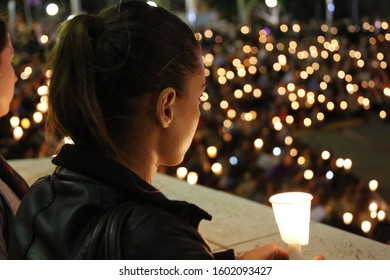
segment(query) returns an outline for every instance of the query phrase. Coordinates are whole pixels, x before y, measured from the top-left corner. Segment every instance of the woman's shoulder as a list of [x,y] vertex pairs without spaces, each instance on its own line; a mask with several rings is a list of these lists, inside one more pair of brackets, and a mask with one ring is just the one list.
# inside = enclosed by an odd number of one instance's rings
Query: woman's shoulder
[[128,259],[140,258],[143,259],[211,259],[212,255],[209,247],[198,231],[193,227],[184,219],[178,215],[162,208],[150,204],[134,203],[130,212],[125,222],[122,234],[122,240],[124,244],[122,247],[124,257]]

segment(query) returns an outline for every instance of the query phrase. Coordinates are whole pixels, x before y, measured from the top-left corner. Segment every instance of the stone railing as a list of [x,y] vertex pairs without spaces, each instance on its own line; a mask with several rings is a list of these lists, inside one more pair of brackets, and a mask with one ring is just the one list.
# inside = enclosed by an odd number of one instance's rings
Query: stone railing
[[[242,251],[272,242],[283,244],[275,221],[271,207],[264,205],[217,190],[198,185],[192,186],[181,180],[158,173],[153,184],[164,193],[170,199],[184,200],[194,203],[209,212],[213,217],[212,221],[203,221],[200,226],[200,232],[209,243],[213,251],[233,248],[238,251]],[[390,246],[356,235],[319,223],[312,222],[310,228],[310,240],[309,245],[303,247],[302,254],[305,259],[310,259],[320,254],[331,260],[390,260]],[[11,165],[31,184],[38,178],[52,172],[54,168],[49,159],[36,159],[14,160],[10,161]]]

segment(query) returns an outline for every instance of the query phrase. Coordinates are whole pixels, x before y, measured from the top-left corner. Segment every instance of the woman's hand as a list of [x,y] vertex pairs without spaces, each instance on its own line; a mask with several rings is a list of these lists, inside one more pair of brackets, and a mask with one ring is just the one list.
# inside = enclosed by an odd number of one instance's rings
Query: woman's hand
[[[237,256],[237,259],[244,260],[288,260],[289,258],[288,250],[285,248],[276,243],[272,243],[250,250],[246,251],[242,253]],[[325,256],[319,255],[313,258],[315,260],[325,260]]]
[[287,249],[282,247],[276,243],[271,243],[264,246],[263,246],[247,251],[244,252],[238,256],[238,259],[245,260],[288,260],[289,256],[288,255],[288,251]]

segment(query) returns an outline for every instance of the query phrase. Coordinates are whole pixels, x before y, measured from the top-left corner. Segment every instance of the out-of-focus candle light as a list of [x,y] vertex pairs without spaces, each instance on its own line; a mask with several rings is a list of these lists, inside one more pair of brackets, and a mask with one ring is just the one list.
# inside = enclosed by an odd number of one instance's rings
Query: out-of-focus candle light
[[333,102],[331,101],[329,101],[326,106],[328,107],[326,108],[330,111],[333,111],[335,108],[335,106]]
[[329,151],[325,150],[321,153],[322,160],[323,159],[324,160],[328,160],[329,159],[331,155]]
[[377,216],[377,217],[379,221],[383,221],[386,217],[386,215],[385,211],[382,210],[378,211]]
[[229,159],[229,163],[234,166],[238,164],[238,158],[234,156],[231,156]]
[[13,133],[14,139],[17,141],[21,139],[24,133],[22,128],[19,126],[18,126],[14,128]]
[[348,158],[344,160],[344,169],[346,170],[350,170],[352,166],[352,160]]
[[198,174],[196,172],[190,171],[192,172],[188,172],[187,179],[188,184],[193,185],[195,185],[198,181]]
[[265,0],[265,5],[266,3],[267,7],[274,8],[277,6],[278,2],[277,0]]
[[291,108],[294,110],[298,110],[299,108],[300,107],[298,102],[297,101],[293,101],[291,104]]
[[371,229],[371,222],[367,221],[363,221],[361,225],[361,228],[364,233],[368,233]]
[[49,37],[46,35],[42,35],[40,38],[40,42],[43,44],[47,44],[49,40]]
[[243,96],[243,91],[239,89],[237,89],[234,91],[234,95],[236,99],[241,99]]
[[309,77],[308,73],[306,71],[302,71],[300,74],[301,79],[305,80],[306,79]]
[[261,89],[254,89],[253,92],[253,96],[256,98],[260,98],[262,96],[262,92]]
[[281,63],[279,64],[283,66],[287,64],[287,59],[285,55],[283,54],[282,54],[278,56],[278,62]]
[[268,43],[265,45],[265,49],[269,52],[273,51],[274,47],[275,46],[271,43]]
[[45,113],[48,109],[48,107],[47,103],[41,102],[39,103],[38,103],[36,107],[38,111],[43,112],[41,113]]
[[31,75],[32,73],[32,67],[28,66],[26,67],[25,67],[24,71],[27,75]]
[[208,102],[204,102],[202,105],[203,110],[208,111],[211,109],[211,104]]
[[274,71],[278,72],[282,69],[282,65],[278,62],[277,62],[273,64],[273,67]]
[[35,123],[41,123],[43,119],[43,114],[40,112],[35,112],[33,115],[33,119]]
[[232,80],[235,76],[234,72],[232,71],[227,71],[226,74],[226,78],[230,80]]
[[178,169],[177,167],[176,174],[177,178],[182,179],[183,179],[187,176],[188,172],[187,168],[183,167],[179,167]]
[[223,76],[219,76],[221,77],[218,77],[218,80],[219,84],[223,85],[226,84],[227,80],[227,78]]
[[14,116],[10,118],[10,124],[12,128],[17,128],[15,127],[19,126],[20,122],[20,118],[16,116]]
[[305,118],[303,122],[306,127],[310,127],[312,123],[312,122],[310,118]]
[[318,112],[317,115],[317,121],[318,119],[321,123],[325,118],[325,117],[324,113],[320,112]]
[[305,97],[306,93],[304,89],[298,89],[297,93],[298,97],[302,98]]
[[290,146],[293,142],[293,138],[290,136],[286,136],[284,140],[284,141],[286,145],[286,146]]
[[340,107],[342,110],[346,110],[348,107],[348,103],[346,101],[342,101],[341,103],[340,101]]
[[301,29],[301,28],[299,24],[293,24],[292,27],[293,31],[297,33],[299,33]]
[[224,119],[223,125],[225,128],[230,129],[232,128],[234,124],[233,123],[231,120],[227,119],[225,121]]
[[211,166],[211,168],[212,172],[217,175],[219,176],[220,175],[223,173],[223,169],[221,163],[217,162],[215,163]]
[[243,88],[244,92],[248,93],[252,92],[253,88],[252,85],[248,84],[245,84]]
[[40,86],[37,90],[38,95],[43,96],[43,95],[47,95],[48,93],[48,87],[45,85],[41,85],[43,86]]
[[207,149],[207,155],[211,158],[215,158],[217,155],[218,150],[217,149],[215,146],[209,146]]
[[258,150],[262,149],[262,148],[264,144],[263,140],[261,138],[257,138],[254,142],[254,146],[256,150]]
[[227,109],[229,107],[229,103],[225,100],[222,100],[220,103],[220,108],[223,109]]
[[233,109],[229,109],[227,113],[227,116],[231,119],[235,118],[237,114],[235,110]]
[[20,124],[22,128],[26,130],[30,128],[31,124],[30,120],[28,118],[24,118],[22,119]]
[[375,202],[371,202],[373,203],[370,203],[369,207],[369,211],[374,212],[375,210],[375,213],[378,209],[378,204]]
[[277,131],[279,131],[283,129],[283,124],[280,122],[275,122],[274,125],[274,129]]
[[249,54],[251,51],[251,46],[247,45],[244,45],[242,49],[243,49],[244,53]]
[[290,115],[289,114],[286,118],[286,123],[291,124],[295,123],[294,122],[294,117]]
[[252,65],[253,66],[249,66],[248,71],[249,73],[253,75],[257,73],[257,67]]
[[279,147],[274,147],[272,152],[274,156],[280,156],[281,154],[281,148]]
[[339,70],[337,76],[338,74],[338,78],[340,79],[344,79],[346,74],[345,73],[343,70]]
[[325,83],[324,81],[320,83],[320,86],[321,90],[326,90],[328,86],[326,82]]
[[306,180],[310,180],[313,179],[314,175],[314,172],[312,170],[308,169],[304,171],[304,177]]
[[203,102],[206,102],[209,98],[209,96],[207,92],[202,92],[204,93],[200,96],[200,100]]
[[241,29],[241,33],[244,34],[249,34],[251,30],[250,27],[251,26],[244,25],[246,26],[242,26]]
[[352,223],[353,219],[353,214],[348,212],[347,212],[343,214],[343,220],[344,224],[348,225]]
[[59,9],[58,5],[54,3],[51,3],[47,5],[46,10],[47,14],[50,16],[54,16],[58,14]]
[[342,168],[344,165],[344,159],[342,158],[338,158],[336,161],[336,165],[338,168]]
[[[286,88],[284,87],[279,87],[278,90],[278,94],[282,96],[286,94]],[[389,97],[390,95],[390,88],[389,90]]]
[[306,159],[302,156],[301,156],[297,159],[297,163],[300,165],[304,165],[306,163]]
[[324,103],[326,100],[326,99],[325,95],[321,94],[319,94],[317,98],[320,103]]
[[280,26],[280,30],[284,33],[288,32],[288,26],[285,24],[281,24]]
[[376,180],[371,180],[369,183],[369,189],[373,192],[377,190],[378,186],[378,181]]
[[20,74],[20,78],[23,80],[27,80],[29,77],[29,75],[27,73],[23,72]]
[[204,31],[204,35],[205,37],[210,39],[211,38],[213,37],[213,31],[209,29],[208,29]]

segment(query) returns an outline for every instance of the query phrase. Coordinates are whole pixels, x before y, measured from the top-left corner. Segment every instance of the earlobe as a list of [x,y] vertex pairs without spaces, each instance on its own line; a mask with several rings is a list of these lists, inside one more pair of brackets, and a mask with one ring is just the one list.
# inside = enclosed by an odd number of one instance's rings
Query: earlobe
[[174,88],[170,87],[168,87],[161,91],[157,100],[156,109],[156,117],[158,121],[159,124],[164,128],[168,128],[170,125],[173,119],[174,114],[173,109],[173,103],[175,102],[176,96],[176,92]]

